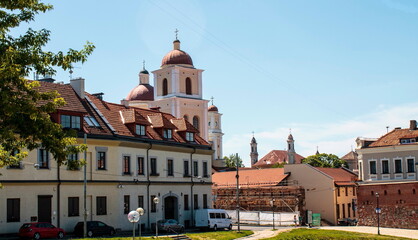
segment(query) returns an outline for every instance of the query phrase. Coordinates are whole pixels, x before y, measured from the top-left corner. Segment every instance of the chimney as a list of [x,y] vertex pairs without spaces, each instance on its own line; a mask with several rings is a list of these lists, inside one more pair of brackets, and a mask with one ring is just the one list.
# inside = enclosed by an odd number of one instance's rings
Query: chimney
[[417,121],[415,120],[410,120],[410,130],[416,130],[417,128]]
[[70,80],[70,84],[71,86],[78,95],[80,98],[84,99],[85,97],[85,79],[83,78],[78,78],[76,79],[72,79]]

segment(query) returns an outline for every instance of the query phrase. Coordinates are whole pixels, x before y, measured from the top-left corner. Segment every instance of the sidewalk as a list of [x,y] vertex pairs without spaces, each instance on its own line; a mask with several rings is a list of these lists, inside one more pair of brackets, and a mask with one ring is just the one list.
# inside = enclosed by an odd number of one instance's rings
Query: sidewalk
[[[410,238],[414,239],[418,239],[418,230],[412,229],[387,228],[382,228],[381,226],[380,230],[380,234],[382,235],[386,235],[393,236]],[[319,227],[320,229],[337,230],[356,232],[364,233],[377,234],[377,227],[361,226],[325,226],[323,227]]]
[[272,229],[267,229],[269,230],[254,231],[254,234],[244,237],[236,239],[237,240],[255,240],[269,238],[273,237],[279,234],[279,233],[291,230],[292,229],[278,229],[273,231]]

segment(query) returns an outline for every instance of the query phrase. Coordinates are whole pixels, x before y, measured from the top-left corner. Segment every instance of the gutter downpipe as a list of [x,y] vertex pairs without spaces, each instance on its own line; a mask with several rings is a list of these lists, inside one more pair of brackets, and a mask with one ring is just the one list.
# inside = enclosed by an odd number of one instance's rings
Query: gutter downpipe
[[196,148],[194,146],[193,148],[193,152],[190,153],[190,163],[191,169],[190,167],[191,177],[191,197],[190,195],[191,201],[191,221],[192,219],[191,226],[193,227],[195,226],[194,207],[194,191],[193,193],[194,181],[193,182],[194,175],[193,160],[193,154],[197,153],[196,152]]
[[60,165],[62,164],[58,163],[57,172],[57,178],[58,182],[57,187],[57,226],[60,227],[60,189],[61,185],[60,172]]
[[150,161],[149,156],[149,151],[152,147],[153,146],[152,143],[150,143],[148,148],[147,149],[146,155],[147,161],[147,196],[147,200],[146,200],[148,204],[147,209],[147,218],[148,226],[149,230],[151,228],[150,219],[150,211],[151,207],[150,196],[150,184],[151,186],[150,178],[149,165]]

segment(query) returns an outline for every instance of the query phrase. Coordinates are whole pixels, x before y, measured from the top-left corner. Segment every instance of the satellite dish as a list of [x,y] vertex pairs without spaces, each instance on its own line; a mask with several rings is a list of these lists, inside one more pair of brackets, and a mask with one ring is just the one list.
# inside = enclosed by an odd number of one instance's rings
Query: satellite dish
[[133,211],[129,212],[128,216],[128,220],[133,223],[134,223],[138,222],[140,218],[140,214],[136,211]]

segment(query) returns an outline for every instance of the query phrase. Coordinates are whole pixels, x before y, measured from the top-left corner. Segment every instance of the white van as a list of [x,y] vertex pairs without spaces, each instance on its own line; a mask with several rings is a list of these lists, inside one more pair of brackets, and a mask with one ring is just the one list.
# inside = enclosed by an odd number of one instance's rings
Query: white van
[[225,210],[221,209],[197,209],[199,210],[195,210],[195,226],[199,228],[207,228],[215,230],[226,228],[230,230],[232,229],[232,224],[230,216],[229,216]]

